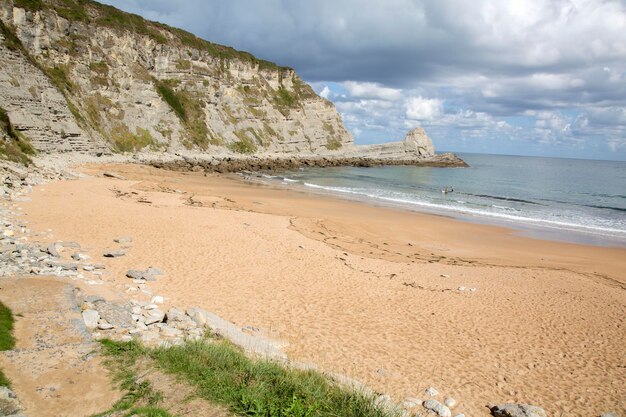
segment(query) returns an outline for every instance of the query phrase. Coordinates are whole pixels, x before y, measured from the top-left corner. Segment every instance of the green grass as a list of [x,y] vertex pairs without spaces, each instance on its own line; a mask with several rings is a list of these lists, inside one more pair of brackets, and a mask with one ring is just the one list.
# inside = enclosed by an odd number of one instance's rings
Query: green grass
[[10,119],[6,110],[0,107],[0,132],[6,136],[5,140],[0,140],[0,158],[26,165],[30,165],[32,162],[30,156],[36,153],[34,149],[25,136],[21,133],[15,130],[12,125]]
[[188,142],[190,146],[196,146],[206,150],[208,144],[220,144],[219,139],[212,138],[205,122],[205,115],[202,106],[202,102],[191,93],[183,88],[177,90],[173,89],[178,86],[179,81],[175,80],[154,80],[157,91],[163,99],[170,107],[179,118],[187,130],[188,136]]
[[187,121],[187,115],[183,106],[181,99],[175,91],[173,90],[171,82],[168,80],[160,80],[154,82],[158,93],[160,94],[163,99],[171,108],[182,121]]
[[327,149],[332,150],[337,150],[341,148],[342,148],[343,144],[339,139],[335,138],[328,138],[326,144]]
[[[15,341],[12,334],[14,320],[10,309],[5,306],[4,304],[0,303],[0,351],[10,350],[14,348],[15,344]],[[0,386],[10,386],[10,383],[0,369]]]
[[41,0],[14,0],[14,6],[19,8],[23,8],[30,11],[40,10],[43,6],[43,1]]
[[147,351],[136,342],[124,343],[113,342],[109,340],[102,340],[101,344],[103,351],[108,357],[106,364],[110,367],[113,372],[114,379],[119,385],[120,389],[125,392],[124,396],[108,410],[95,416],[104,416],[117,411],[125,411],[125,416],[130,416],[135,415],[149,417],[173,417],[165,410],[157,406],[162,398],[161,394],[154,391],[149,382],[140,380],[134,370],[135,362],[142,356],[146,355]]
[[[154,361],[160,368],[196,388],[196,395],[210,402],[225,406],[238,415],[246,416],[269,417],[388,417],[395,415],[377,407],[371,397],[336,385],[321,374],[313,371],[294,370],[273,362],[248,358],[242,351],[225,340],[211,342],[189,342],[184,345],[166,348],[148,349],[142,348],[135,342],[123,343],[107,341],[102,342],[104,351],[117,362],[118,369],[123,369],[127,373],[131,373],[132,364],[140,357],[144,356]],[[136,401],[138,391],[135,388],[135,394],[129,402]],[[122,388],[127,389],[133,385],[128,383]],[[126,381],[133,380],[126,377]]]
[[0,33],[2,33],[5,39],[4,43],[7,48],[13,51],[23,51],[23,46],[21,42],[11,29],[4,24],[2,20],[0,20]]
[[158,143],[147,130],[141,128],[137,128],[134,134],[130,131],[126,125],[117,125],[111,129],[110,136],[116,151],[121,152],[134,152],[150,146],[154,149],[158,148]]

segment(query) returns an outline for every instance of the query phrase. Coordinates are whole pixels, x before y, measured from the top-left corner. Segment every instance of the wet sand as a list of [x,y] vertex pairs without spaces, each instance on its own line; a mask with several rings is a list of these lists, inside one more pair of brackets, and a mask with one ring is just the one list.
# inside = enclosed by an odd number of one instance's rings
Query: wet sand
[[[88,247],[93,260],[108,265],[106,278],[122,292],[130,280],[124,276],[126,270],[156,266],[168,272],[149,288],[176,306],[198,306],[285,342],[289,358],[356,378],[399,401],[408,395],[425,399],[424,389],[431,386],[459,400],[454,412],[472,416],[488,416],[487,404],[511,401],[540,405],[552,416],[593,416],[609,411],[626,414],[626,249],[596,247],[538,240],[518,236],[511,230],[422,214],[245,183],[225,176],[170,172],[138,165],[86,166],[83,171],[96,177],[53,183],[34,189],[31,202],[21,204],[33,230],[42,232],[41,241],[76,240]],[[117,247],[113,238],[132,235],[134,241],[122,258],[102,259],[101,251]],[[128,181],[100,177],[107,169],[125,176]],[[459,287],[473,288],[477,291],[459,291]]]

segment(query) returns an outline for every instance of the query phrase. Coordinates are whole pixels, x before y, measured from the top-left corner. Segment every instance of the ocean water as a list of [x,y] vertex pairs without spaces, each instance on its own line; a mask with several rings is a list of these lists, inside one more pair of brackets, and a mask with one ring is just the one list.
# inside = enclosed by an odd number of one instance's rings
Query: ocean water
[[[471,168],[433,168],[394,166],[369,168],[348,167],[330,168],[306,168],[282,173],[277,176],[268,176],[272,182],[291,187],[298,187],[386,205],[401,206],[408,209],[446,215],[466,220],[508,226],[535,237],[601,245],[626,247],[626,162],[583,160],[477,154],[459,154]],[[442,193],[447,186],[453,188],[454,192]]]

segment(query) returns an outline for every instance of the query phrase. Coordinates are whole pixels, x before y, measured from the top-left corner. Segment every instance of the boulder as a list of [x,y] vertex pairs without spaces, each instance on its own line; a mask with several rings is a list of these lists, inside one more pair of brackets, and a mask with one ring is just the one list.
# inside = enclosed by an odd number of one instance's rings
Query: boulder
[[547,413],[541,408],[537,406],[523,404],[505,403],[507,404],[494,405],[489,407],[491,412],[492,416],[497,417],[547,417]]

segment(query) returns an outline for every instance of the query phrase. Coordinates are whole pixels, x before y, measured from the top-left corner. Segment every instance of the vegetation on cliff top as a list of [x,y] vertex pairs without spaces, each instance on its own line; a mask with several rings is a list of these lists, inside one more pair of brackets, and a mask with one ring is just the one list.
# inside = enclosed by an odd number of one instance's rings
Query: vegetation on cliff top
[[149,21],[135,14],[124,12],[112,6],[102,4],[92,0],[14,0],[14,6],[31,11],[50,9],[54,10],[58,15],[69,20],[78,21],[99,25],[122,31],[130,31],[149,37],[158,43],[164,44],[177,42],[182,45],[206,52],[215,57],[226,60],[238,60],[256,65],[262,69],[286,71],[290,68],[279,66],[271,62],[257,58],[250,53],[207,41],[181,29],[171,27],[165,24]]
[[8,113],[4,109],[0,107],[0,158],[8,160],[26,165],[30,165],[32,162],[29,156],[35,154],[35,151],[26,138],[12,126]]
[[[188,342],[183,345],[166,348],[148,349],[141,346],[136,342],[121,343],[106,340],[102,342],[105,353],[109,355],[123,385],[130,392],[125,398],[127,408],[145,405],[161,410],[158,394],[151,390],[145,381],[138,384],[132,375],[135,364],[141,360],[150,360],[156,366],[194,388],[197,396],[210,402],[227,407],[237,415],[267,417],[390,417],[394,415],[375,405],[373,398],[361,393],[337,385],[318,372],[296,370],[271,361],[250,359],[241,350],[224,340],[216,340],[209,342]],[[142,400],[137,394],[141,388],[149,401]]]

